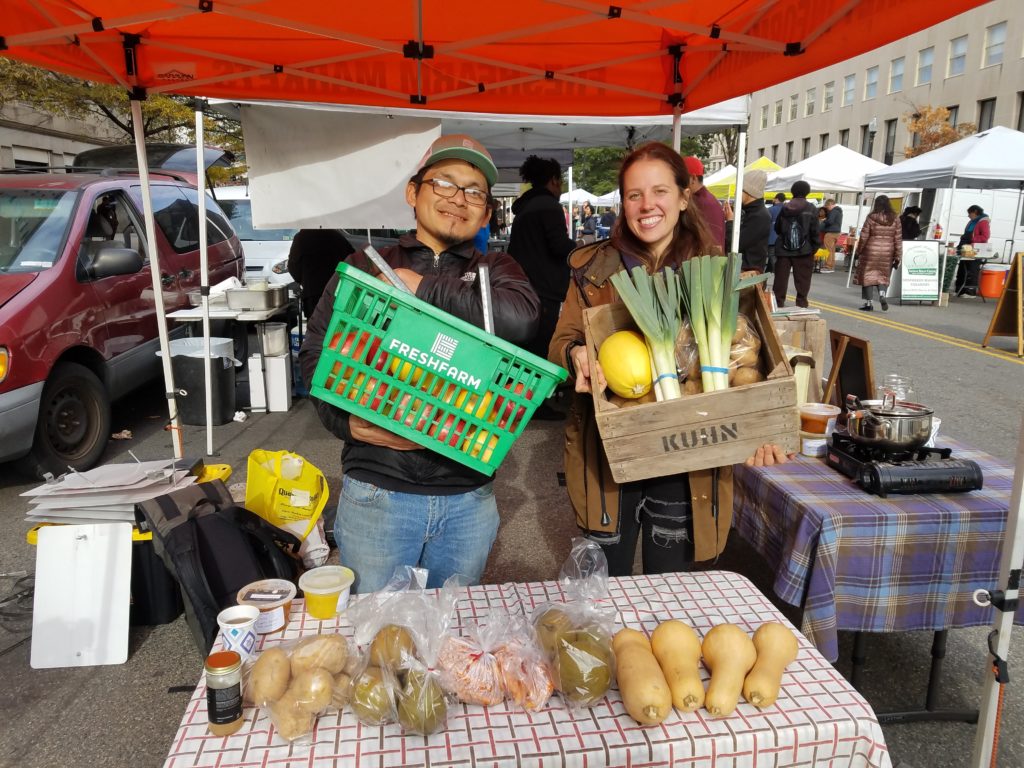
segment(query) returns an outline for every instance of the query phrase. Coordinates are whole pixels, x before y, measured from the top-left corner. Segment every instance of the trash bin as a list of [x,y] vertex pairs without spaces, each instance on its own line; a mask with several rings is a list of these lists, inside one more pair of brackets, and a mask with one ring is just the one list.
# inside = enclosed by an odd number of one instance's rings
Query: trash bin
[[[203,357],[204,338],[183,338],[170,340],[171,363],[175,386],[178,393],[177,401],[180,420],[183,424],[204,426],[206,422],[205,370]],[[233,339],[216,337],[210,339],[212,408],[212,425],[222,425],[232,421],[235,410],[235,362],[233,358]]]

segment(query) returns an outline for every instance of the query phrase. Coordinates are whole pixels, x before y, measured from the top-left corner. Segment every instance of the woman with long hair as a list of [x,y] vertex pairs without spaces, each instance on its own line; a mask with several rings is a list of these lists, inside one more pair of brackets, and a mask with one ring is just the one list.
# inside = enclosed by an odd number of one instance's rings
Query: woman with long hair
[[[567,368],[575,381],[575,390],[566,429],[565,463],[566,485],[579,526],[588,537],[602,544],[612,576],[631,575],[638,537],[643,537],[643,569],[646,574],[686,570],[693,561],[716,557],[725,546],[732,515],[732,466],[621,484],[615,484],[597,431],[592,393],[607,386],[598,362],[590,359],[584,340],[583,309],[620,301],[609,278],[618,271],[640,266],[652,275],[668,266],[675,268],[691,257],[714,251],[710,234],[698,210],[690,204],[689,175],[679,155],[663,143],[644,144],[625,158],[617,178],[623,208],[613,227],[610,239],[579,248],[570,255],[571,281],[549,351],[549,359]],[[786,457],[776,446],[762,446],[749,462],[759,465],[781,463]]]
[[883,311],[887,311],[889,307],[886,296],[892,270],[899,266],[902,255],[902,225],[895,213],[887,196],[877,195],[871,213],[867,216],[856,246],[857,266],[853,282],[860,286],[864,303],[859,309],[872,312],[874,298],[878,299]]

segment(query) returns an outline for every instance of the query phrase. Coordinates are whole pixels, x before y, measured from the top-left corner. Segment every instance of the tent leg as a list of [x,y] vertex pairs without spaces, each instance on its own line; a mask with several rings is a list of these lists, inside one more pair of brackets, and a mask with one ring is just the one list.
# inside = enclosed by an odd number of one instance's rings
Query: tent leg
[[213,415],[211,343],[209,296],[209,273],[205,176],[205,164],[202,149],[204,145],[204,128],[203,123],[205,103],[197,99],[195,105],[197,176],[199,220],[200,277],[202,312],[202,324],[204,343],[204,371],[206,438],[206,452],[208,456],[213,456],[213,430],[212,423]]
[[672,134],[672,144],[674,151],[679,155],[681,151],[681,105],[677,103],[673,109]]
[[997,674],[1005,671],[1014,619],[1016,611],[1005,606],[1015,604],[1019,594],[1020,569],[1024,566],[1024,461],[1024,419],[1022,419],[1011,499],[1003,540],[1004,546],[1000,569],[1000,584],[1005,585],[1001,595],[987,595],[997,609],[988,643],[988,667],[984,674],[981,707],[970,767],[985,768],[991,764],[1000,690],[1005,681],[997,680]]
[[[861,225],[861,209],[865,195],[865,191],[863,189],[857,193],[857,198],[858,214],[857,221],[854,233],[859,233]],[[847,255],[847,275],[846,288],[850,288],[854,264],[853,263],[853,249]],[[855,234],[855,237],[859,236]]]
[[181,458],[183,454],[180,424],[176,400],[176,393],[171,362],[168,331],[164,305],[160,263],[147,160],[143,130],[143,120],[140,100],[130,94],[130,105],[141,187],[146,235],[146,246],[148,251],[162,364],[169,417],[169,424],[172,436],[172,446],[175,458]]
[[730,247],[728,252],[739,253],[739,244],[742,213],[742,189],[746,152],[747,133],[745,125],[738,127],[737,160],[735,195],[733,206],[734,216]]

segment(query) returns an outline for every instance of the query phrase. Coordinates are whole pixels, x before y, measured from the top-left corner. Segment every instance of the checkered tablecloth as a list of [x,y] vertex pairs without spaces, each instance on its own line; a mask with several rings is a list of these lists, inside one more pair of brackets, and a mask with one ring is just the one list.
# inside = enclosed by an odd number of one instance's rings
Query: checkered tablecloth
[[775,572],[774,592],[785,602],[804,608],[802,631],[831,662],[838,658],[837,630],[883,632],[943,629],[991,624],[994,609],[976,606],[971,598],[975,589],[998,589],[1001,546],[1009,505],[1013,468],[985,453],[945,437],[941,445],[952,448],[954,457],[978,462],[984,474],[984,489],[965,493],[876,496],[866,492],[821,459],[800,456],[785,465],[765,468],[737,467],[735,474],[734,528],[763,555]]
[[[641,727],[626,714],[616,689],[595,707],[575,713],[565,708],[557,694],[541,712],[527,713],[503,705],[489,708],[460,704],[450,708],[446,730],[427,737],[402,734],[399,726],[363,727],[350,712],[324,714],[318,720],[311,745],[288,745],[276,735],[265,710],[247,708],[241,731],[227,738],[209,736],[206,726],[206,687],[200,680],[169,751],[165,768],[183,768],[187,766],[313,768],[330,766],[387,768],[405,766],[510,768],[552,766],[686,766],[690,768],[887,767],[891,765],[879,724],[867,703],[802,636],[799,656],[786,671],[778,703],[762,711],[743,702],[729,718],[711,719],[706,712],[673,713],[659,726]],[[652,631],[662,619],[678,618],[692,624],[702,636],[715,624],[732,621],[750,631],[768,620],[788,622],[743,576],[721,571],[611,579],[611,600],[619,612],[619,624]],[[529,611],[537,604],[563,598],[556,582],[475,586],[460,603],[458,624],[486,615],[493,606]],[[353,632],[344,620],[319,622],[305,615],[297,600],[285,632],[262,639],[264,647],[323,631]]]

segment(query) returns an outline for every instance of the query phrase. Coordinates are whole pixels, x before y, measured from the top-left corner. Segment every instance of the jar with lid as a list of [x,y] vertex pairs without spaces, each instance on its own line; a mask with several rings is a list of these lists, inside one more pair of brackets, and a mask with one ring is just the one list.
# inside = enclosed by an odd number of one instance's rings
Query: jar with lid
[[207,692],[208,729],[211,734],[217,736],[228,736],[239,730],[243,723],[241,680],[241,657],[236,651],[221,651],[211,654],[207,659],[205,665]]

